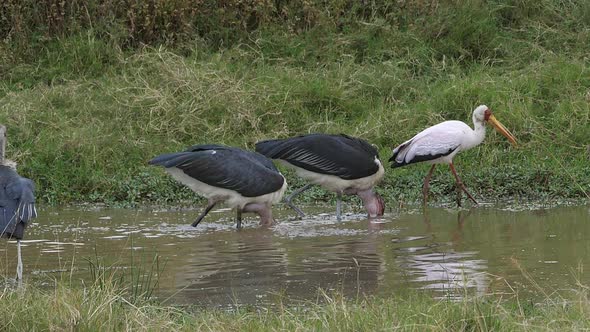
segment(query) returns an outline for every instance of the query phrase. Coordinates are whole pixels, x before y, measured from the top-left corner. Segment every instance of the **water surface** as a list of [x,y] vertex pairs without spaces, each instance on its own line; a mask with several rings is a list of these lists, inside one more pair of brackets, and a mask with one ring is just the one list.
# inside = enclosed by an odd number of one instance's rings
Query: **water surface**
[[[470,210],[430,208],[424,213],[420,208],[404,208],[387,213],[383,219],[369,221],[361,215],[348,214],[342,222],[337,222],[331,207],[306,209],[313,217],[295,221],[292,211],[275,209],[278,225],[260,229],[254,216],[247,216],[244,229],[236,231],[231,211],[224,209],[214,211],[196,229],[190,226],[199,210],[172,211],[111,209],[45,208],[28,230],[23,246],[25,277],[30,279],[67,278],[88,283],[90,276],[88,260],[95,261],[97,257],[109,265],[125,268],[144,260],[150,262],[156,253],[165,264],[156,294],[171,303],[213,306],[271,303],[281,296],[293,299],[312,300],[318,298],[318,288],[337,291],[352,296],[363,294],[389,295],[414,289],[430,291],[434,296],[461,296],[465,291],[477,294],[517,294],[521,297],[537,298],[546,293],[558,292],[566,294],[575,287],[577,277],[583,284],[590,284],[590,276],[577,271],[590,264],[590,208],[586,206],[542,207],[485,206]],[[16,244],[2,240],[0,244],[0,272],[9,276],[16,267]]]

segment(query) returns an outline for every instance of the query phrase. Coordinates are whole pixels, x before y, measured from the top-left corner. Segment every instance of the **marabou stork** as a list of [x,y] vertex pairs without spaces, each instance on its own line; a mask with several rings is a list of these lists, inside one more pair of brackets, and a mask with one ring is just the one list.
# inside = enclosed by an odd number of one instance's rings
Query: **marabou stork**
[[255,212],[261,217],[260,225],[269,225],[273,223],[271,205],[281,200],[287,185],[286,180],[273,164],[271,160],[257,153],[233,147],[218,145],[195,145],[181,152],[160,155],[151,160],[148,164],[163,166],[174,179],[187,186],[195,192],[208,199],[208,205],[191,226],[196,227],[212,208],[219,202],[226,202],[229,207],[237,209],[237,229],[241,228],[242,212]]
[[303,218],[304,213],[292,203],[293,198],[310,188],[314,183],[337,194],[337,205],[336,209],[337,221],[341,221],[341,194],[358,195],[362,200],[369,217],[383,216],[384,210],[384,202],[378,193],[374,192],[373,187],[383,178],[384,169],[380,161],[377,149],[364,140],[342,134],[338,135],[322,134],[310,134],[286,139],[268,140],[256,143],[256,151],[272,159],[276,159],[295,169],[299,176],[312,182],[293,192],[285,201],[292,208]]
[[[432,165],[424,181],[423,188],[424,205],[426,204],[429,187],[429,182],[436,164],[442,163],[449,164],[451,171],[456,179],[458,188],[462,189],[474,203],[478,204],[462,182],[453,165],[453,157],[461,151],[467,150],[478,145],[484,140],[486,131],[485,124],[487,123],[491,125],[514,145],[516,145],[516,139],[494,116],[489,108],[484,105],[480,105],[473,112],[472,118],[474,125],[474,130],[462,121],[446,121],[430,127],[422,131],[409,140],[396,147],[393,151],[393,155],[389,160],[394,168],[418,162],[426,162]],[[460,193],[457,198],[457,204],[461,206]]]
[[29,221],[37,216],[37,212],[35,207],[34,184],[31,180],[20,176],[16,171],[16,163],[12,161],[5,159],[6,133],[6,127],[0,124],[0,237],[3,237],[17,240],[17,280],[22,280],[23,267],[21,251],[21,240],[24,235],[24,231]]

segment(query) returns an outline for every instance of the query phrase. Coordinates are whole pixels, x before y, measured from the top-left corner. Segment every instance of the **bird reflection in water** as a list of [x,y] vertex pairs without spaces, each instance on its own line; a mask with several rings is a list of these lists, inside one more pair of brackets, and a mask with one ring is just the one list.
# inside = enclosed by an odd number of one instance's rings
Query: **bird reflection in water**
[[[248,228],[236,233],[214,233],[207,235],[202,245],[195,243],[194,253],[185,259],[184,267],[176,274],[175,283],[183,287],[174,298],[175,302],[198,304],[208,306],[221,303],[236,305],[256,305],[262,303],[277,303],[276,299],[293,301],[314,298],[320,289],[329,293],[333,291],[351,298],[374,293],[381,282],[385,267],[383,254],[379,251],[379,233],[367,233],[365,237],[352,238],[348,236],[341,237],[338,232],[341,228],[332,229],[333,233],[323,225],[312,226],[310,220],[304,225],[309,228],[307,237],[298,221],[291,226],[286,223],[283,227],[298,227],[297,237],[289,237],[277,236],[277,229]],[[315,233],[319,227],[324,233]]]
[[[451,242],[452,248],[436,243],[434,236],[431,237],[432,245],[412,248],[406,248],[404,255],[400,255],[397,259],[402,268],[412,281],[421,285],[417,288],[437,290],[444,293],[442,297],[460,299],[464,291],[475,291],[476,295],[482,295],[486,293],[488,288],[487,261],[476,257],[480,254],[476,251],[457,251],[463,239],[463,227],[467,218],[472,211],[459,211],[457,215],[457,225],[451,233]],[[428,213],[425,210],[424,221],[428,233],[434,234]]]

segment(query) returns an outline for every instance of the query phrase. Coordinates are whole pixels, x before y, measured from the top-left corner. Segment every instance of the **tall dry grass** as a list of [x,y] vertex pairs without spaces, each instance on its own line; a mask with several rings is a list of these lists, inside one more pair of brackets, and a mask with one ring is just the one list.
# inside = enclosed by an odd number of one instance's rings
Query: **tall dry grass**
[[[256,140],[315,132],[342,132],[363,137],[378,146],[385,160],[393,147],[427,126],[450,118],[470,122],[470,111],[479,104],[488,104],[519,139],[520,147],[512,150],[500,136],[490,132],[485,144],[456,158],[466,184],[483,200],[518,198],[555,200],[588,197],[590,170],[587,166],[590,76],[588,71],[590,2],[584,1],[427,1],[367,2],[362,6],[350,1],[199,2],[166,2],[167,6],[180,6],[177,13],[192,23],[178,28],[173,18],[156,19],[149,10],[173,16],[174,10],[160,9],[158,2],[141,2],[148,7],[134,8],[140,2],[91,2],[55,3],[12,0],[2,3],[0,60],[0,121],[9,128],[9,155],[21,163],[21,172],[37,181],[40,200],[53,204],[77,201],[139,203],[187,200],[193,197],[159,171],[144,164],[155,155],[199,143],[222,143],[251,148]],[[391,200],[408,201],[419,199],[419,186],[427,169],[419,165],[387,172],[386,180],[379,190]],[[442,171],[434,176],[433,198],[448,199],[454,190],[452,178]],[[249,27],[242,19],[254,10],[260,22]],[[30,29],[21,38],[13,38],[20,26]],[[167,37],[166,33],[185,33],[188,39]],[[139,28],[137,18],[144,18],[151,25]],[[289,183],[296,189],[299,180],[289,175]],[[330,195],[315,195],[315,199],[331,199]],[[198,8],[192,17],[187,8]]]
[[31,285],[17,291],[6,288],[0,290],[0,329],[8,331],[38,330],[117,331],[121,330],[150,331],[359,331],[528,331],[585,330],[590,329],[590,306],[586,289],[580,289],[571,298],[554,297],[539,301],[522,300],[517,296],[502,298],[493,296],[465,297],[461,300],[436,300],[426,293],[362,298],[355,300],[347,299],[337,294],[321,293],[319,302],[301,302],[294,306],[280,302],[268,307],[238,307],[233,310],[224,310],[212,308],[183,308],[142,300],[131,301],[128,296],[112,283],[101,287],[74,288],[58,283],[50,287],[39,288]]

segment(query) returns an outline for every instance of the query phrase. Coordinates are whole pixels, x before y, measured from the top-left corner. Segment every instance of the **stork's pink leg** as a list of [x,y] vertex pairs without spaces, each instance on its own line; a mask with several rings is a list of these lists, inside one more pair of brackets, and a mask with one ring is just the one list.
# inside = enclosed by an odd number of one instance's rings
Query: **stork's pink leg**
[[453,163],[450,163],[449,165],[452,172],[455,177],[457,182],[457,186],[461,188],[473,202],[474,204],[478,205],[478,203],[474,198],[467,190],[461,179],[458,175],[454,167]]
[[423,204],[426,205],[427,203],[428,196],[429,190],[429,183],[432,175],[435,168],[436,164],[433,164],[430,169],[430,170],[424,180],[423,189],[422,187],[423,197]]

